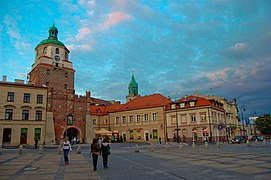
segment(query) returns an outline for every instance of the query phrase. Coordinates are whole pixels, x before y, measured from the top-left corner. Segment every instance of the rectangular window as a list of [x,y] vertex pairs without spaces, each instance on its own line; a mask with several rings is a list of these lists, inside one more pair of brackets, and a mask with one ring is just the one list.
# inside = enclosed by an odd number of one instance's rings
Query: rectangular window
[[68,78],[68,74],[69,73],[65,72],[65,78]]
[[43,103],[43,95],[37,95],[37,103]]
[[136,122],[140,122],[140,115],[136,115]]
[[144,114],[144,121],[148,121],[148,114]]
[[187,122],[186,115],[181,115],[181,121],[182,123],[186,123]]
[[41,121],[42,119],[42,111],[38,110],[36,112],[36,116],[35,120],[37,121]]
[[106,118],[104,121],[104,124],[108,124],[108,120]]
[[185,103],[180,103],[180,108],[184,108],[185,107]]
[[68,116],[67,119],[67,125],[73,125],[73,116]]
[[22,120],[29,120],[29,110],[23,110],[22,113]]
[[5,121],[6,120],[12,120],[13,116],[13,109],[6,109]]
[[196,122],[196,117],[193,113],[193,115],[191,115],[191,122]]
[[122,123],[125,124],[126,122],[126,116],[122,116]]
[[133,116],[129,116],[129,122],[132,123],[133,123]]
[[194,101],[189,103],[190,107],[194,107],[195,106],[195,102]]
[[120,119],[121,118],[117,117],[115,119],[116,124],[119,124],[120,123]]
[[28,93],[24,93],[24,98],[23,102],[28,103],[30,103],[30,94]]
[[67,89],[67,84],[64,84],[64,89]]
[[10,102],[14,102],[14,92],[8,92],[7,101]]
[[93,119],[93,125],[96,125],[97,123],[96,119]]
[[152,120],[155,121],[157,120],[157,113],[153,113],[152,116]]
[[176,109],[176,104],[171,104],[171,109]]

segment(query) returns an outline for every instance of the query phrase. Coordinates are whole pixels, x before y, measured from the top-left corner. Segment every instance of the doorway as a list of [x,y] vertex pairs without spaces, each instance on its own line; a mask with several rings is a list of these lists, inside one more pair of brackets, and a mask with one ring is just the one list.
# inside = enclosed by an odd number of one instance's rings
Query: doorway
[[22,128],[21,131],[21,135],[20,144],[27,144],[27,133],[28,129],[26,128]]
[[146,141],[149,141],[149,133],[145,133],[145,137]]
[[12,129],[10,128],[5,128],[3,132],[3,144],[5,144],[9,145],[11,142],[11,135]]
[[71,143],[72,138],[74,138],[79,139],[78,135],[79,136],[78,130],[75,128],[69,128],[69,130],[68,128],[66,132],[65,130],[63,137],[66,137],[66,135]]

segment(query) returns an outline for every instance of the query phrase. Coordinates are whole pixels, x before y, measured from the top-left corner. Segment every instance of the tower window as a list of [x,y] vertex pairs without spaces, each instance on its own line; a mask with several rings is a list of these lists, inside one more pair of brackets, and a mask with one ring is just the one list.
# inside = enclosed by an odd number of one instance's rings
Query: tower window
[[50,74],[50,69],[47,69],[47,74]]
[[58,67],[58,63],[56,63],[56,67]]
[[67,59],[67,52],[65,52],[65,59]]
[[55,50],[55,54],[59,54],[59,48],[56,48]]
[[47,47],[44,47],[43,52],[43,54],[46,54],[47,52]]
[[68,74],[69,73],[65,72],[65,77],[68,78]]
[[46,81],[46,86],[49,87],[49,83],[50,82]]
[[64,84],[64,89],[67,89],[67,84]]

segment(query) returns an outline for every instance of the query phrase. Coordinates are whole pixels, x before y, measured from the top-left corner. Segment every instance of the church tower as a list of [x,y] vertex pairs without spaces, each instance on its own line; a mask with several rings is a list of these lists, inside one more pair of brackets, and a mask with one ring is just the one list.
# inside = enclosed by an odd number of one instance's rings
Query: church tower
[[140,95],[138,93],[138,84],[135,79],[134,75],[132,72],[132,77],[128,87],[128,95],[126,97],[126,102],[128,102],[138,97],[140,97]]
[[36,53],[35,63],[32,65],[32,69],[29,75],[29,84],[36,85],[51,87],[55,90],[60,91],[64,91],[68,89],[74,90],[74,73],[75,71],[72,66],[72,62],[69,61],[69,51],[62,42],[58,40],[58,30],[53,23],[53,26],[49,28],[49,37],[41,42],[35,49]]

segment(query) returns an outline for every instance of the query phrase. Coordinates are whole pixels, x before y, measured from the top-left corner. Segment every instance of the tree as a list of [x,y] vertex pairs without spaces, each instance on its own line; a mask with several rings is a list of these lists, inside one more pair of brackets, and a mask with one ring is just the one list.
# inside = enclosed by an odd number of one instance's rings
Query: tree
[[255,123],[256,127],[262,134],[266,135],[270,135],[271,133],[271,116],[268,114],[264,114],[264,115],[257,118]]

